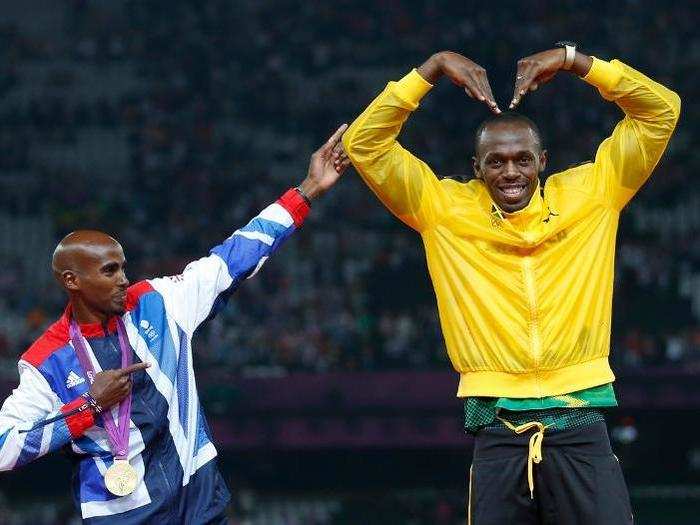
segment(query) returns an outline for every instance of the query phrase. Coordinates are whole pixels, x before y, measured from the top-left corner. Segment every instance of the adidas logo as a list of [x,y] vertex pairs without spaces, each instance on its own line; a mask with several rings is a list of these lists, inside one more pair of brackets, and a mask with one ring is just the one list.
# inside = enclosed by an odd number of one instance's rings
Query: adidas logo
[[85,382],[85,378],[80,376],[71,370],[67,378],[66,383],[66,388],[70,389]]

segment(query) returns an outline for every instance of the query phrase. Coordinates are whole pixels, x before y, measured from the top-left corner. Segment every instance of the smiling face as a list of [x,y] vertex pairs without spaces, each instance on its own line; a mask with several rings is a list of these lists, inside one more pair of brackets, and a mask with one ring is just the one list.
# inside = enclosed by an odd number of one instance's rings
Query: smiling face
[[526,118],[494,118],[480,128],[476,140],[476,155],[473,160],[475,176],[484,182],[493,200],[500,209],[507,213],[513,213],[526,207],[537,187],[539,174],[543,171],[546,165],[546,151],[541,149],[539,133],[529,123]]
[[59,245],[54,254],[53,266],[56,276],[70,295],[76,314],[83,318],[81,322],[105,321],[115,315],[122,315],[126,310],[126,299],[129,282],[125,274],[126,260],[121,245],[111,237],[101,232],[89,231],[78,231],[67,236]]

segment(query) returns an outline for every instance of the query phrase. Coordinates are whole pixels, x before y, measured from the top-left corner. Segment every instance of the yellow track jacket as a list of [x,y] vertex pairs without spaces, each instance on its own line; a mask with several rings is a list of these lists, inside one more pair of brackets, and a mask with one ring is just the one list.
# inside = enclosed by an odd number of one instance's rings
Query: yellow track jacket
[[502,213],[493,203],[484,184],[476,179],[464,184],[450,179],[439,180],[428,166],[402,147],[396,140],[404,122],[432,86],[414,70],[398,82],[390,82],[385,89],[353,123],[343,137],[343,145],[357,171],[385,206],[421,235],[436,296],[444,338],[451,362],[460,375],[458,396],[539,397],[566,394],[615,380],[608,362],[616,235],[619,213],[652,172],[668,142],[679,116],[680,102],[678,95],[617,60],[609,62],[596,59],[584,80],[596,87],[604,98],[615,102],[626,115],[599,147],[593,162],[548,177],[543,191],[536,191],[527,207],[513,214]]

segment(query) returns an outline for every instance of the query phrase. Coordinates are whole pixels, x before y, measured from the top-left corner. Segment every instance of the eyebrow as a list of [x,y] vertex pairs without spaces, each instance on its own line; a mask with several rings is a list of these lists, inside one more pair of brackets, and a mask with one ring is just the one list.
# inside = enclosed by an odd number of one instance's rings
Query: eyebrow
[[[494,157],[503,157],[507,155],[503,153],[491,151],[486,154],[484,158],[487,159]],[[525,155],[534,156],[536,155],[531,151],[529,150],[521,150],[514,153],[513,156],[517,157]]]
[[100,268],[101,271],[105,271],[113,269],[114,267],[118,268],[121,266],[125,266],[126,264],[126,260],[124,260],[120,265],[120,263],[116,261],[112,261],[105,264]]

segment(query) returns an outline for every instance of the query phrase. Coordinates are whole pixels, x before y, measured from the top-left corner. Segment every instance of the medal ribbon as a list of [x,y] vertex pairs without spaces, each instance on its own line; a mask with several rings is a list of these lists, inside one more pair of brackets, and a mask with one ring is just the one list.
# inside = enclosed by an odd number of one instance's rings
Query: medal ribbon
[[[102,418],[110,446],[114,455],[115,459],[123,460],[127,459],[129,444],[129,425],[131,409],[132,396],[131,392],[119,403],[118,420],[115,424],[111,409],[106,409],[102,414]],[[86,345],[78,324],[72,318],[69,327],[69,335],[79,361],[91,385],[94,380],[95,370],[88,354]],[[117,327],[119,343],[121,354],[121,364],[122,368],[130,366],[132,362],[132,349],[129,343],[123,320],[117,315]]]

